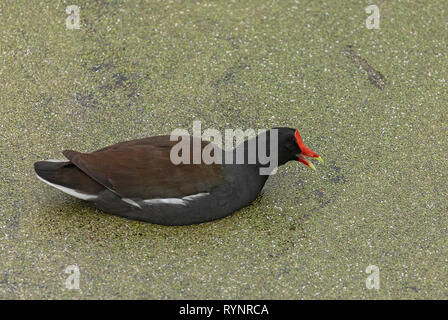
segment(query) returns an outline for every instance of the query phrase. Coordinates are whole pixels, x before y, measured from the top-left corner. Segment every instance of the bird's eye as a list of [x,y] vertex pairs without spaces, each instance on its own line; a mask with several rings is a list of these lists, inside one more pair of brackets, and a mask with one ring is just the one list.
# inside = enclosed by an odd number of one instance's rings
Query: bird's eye
[[289,142],[285,144],[287,145],[285,145],[287,149],[293,151],[297,149],[298,149],[297,142],[296,144],[295,140],[293,141],[287,141]]

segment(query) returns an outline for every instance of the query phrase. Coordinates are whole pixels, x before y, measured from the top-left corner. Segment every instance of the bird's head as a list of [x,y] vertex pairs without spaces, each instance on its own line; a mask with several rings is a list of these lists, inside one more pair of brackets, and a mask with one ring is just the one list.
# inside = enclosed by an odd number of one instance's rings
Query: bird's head
[[318,154],[306,147],[302,139],[298,130],[296,129],[283,127],[279,128],[273,128],[278,130],[278,151],[279,163],[280,165],[292,160],[300,161],[311,169],[316,170],[314,166],[307,158],[315,158],[323,163],[322,158]]

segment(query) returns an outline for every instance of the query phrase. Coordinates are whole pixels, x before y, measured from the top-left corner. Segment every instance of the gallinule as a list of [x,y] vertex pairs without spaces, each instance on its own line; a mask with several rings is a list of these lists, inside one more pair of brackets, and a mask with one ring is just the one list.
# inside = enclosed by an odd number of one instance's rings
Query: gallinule
[[[226,152],[207,141],[191,136],[191,145],[198,141],[201,151],[207,146],[216,148],[210,153],[214,156],[221,153],[224,164],[215,163],[207,164],[201,160],[199,164],[174,164],[170,157],[171,150],[179,141],[170,141],[170,136],[158,136],[118,143],[91,153],[82,153],[66,149],[63,153],[68,160],[50,160],[35,162],[34,167],[38,178],[50,185],[75,197],[85,200],[95,207],[105,212],[129,218],[164,225],[185,225],[206,222],[224,217],[249,204],[255,199],[263,187],[269,176],[261,173],[262,168],[269,171],[270,165],[251,146],[251,142],[255,142],[258,148],[265,148],[266,155],[276,151],[271,146],[277,146],[278,166],[292,160],[300,161],[309,167],[315,169],[306,157],[316,158],[322,162],[319,156],[305,146],[297,130],[285,127],[272,129],[242,143],[233,150]],[[238,163],[233,163],[239,154],[244,156],[243,162],[241,156]],[[271,144],[274,138],[278,144]]]

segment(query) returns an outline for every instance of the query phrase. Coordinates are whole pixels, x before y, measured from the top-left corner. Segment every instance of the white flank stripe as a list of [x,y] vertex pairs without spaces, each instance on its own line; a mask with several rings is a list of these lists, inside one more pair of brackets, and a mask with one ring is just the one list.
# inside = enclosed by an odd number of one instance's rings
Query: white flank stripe
[[188,203],[182,199],[176,198],[161,198],[159,199],[154,199],[144,200],[142,201],[146,204],[172,204],[181,205],[185,205]]
[[209,195],[209,193],[200,193],[192,195],[186,196],[182,198],[163,198],[153,199],[144,200],[142,201],[146,204],[166,204],[187,205],[187,201],[191,201],[205,196]]
[[139,208],[141,209],[141,207],[138,203],[131,199],[127,198],[122,198],[122,202],[123,201],[129,204]]
[[183,197],[182,199],[185,200],[192,200],[203,197],[209,195],[209,193],[197,193],[199,194],[195,194]]
[[97,196],[83,193],[81,193],[72,189],[62,186],[52,183],[44,179],[38,175],[37,174],[38,179],[39,179],[47,184],[64,192],[70,195],[83,200],[92,200],[97,198]]
[[55,163],[68,162],[68,160],[64,159],[66,160],[62,159],[47,159],[49,160],[45,160],[43,161]]

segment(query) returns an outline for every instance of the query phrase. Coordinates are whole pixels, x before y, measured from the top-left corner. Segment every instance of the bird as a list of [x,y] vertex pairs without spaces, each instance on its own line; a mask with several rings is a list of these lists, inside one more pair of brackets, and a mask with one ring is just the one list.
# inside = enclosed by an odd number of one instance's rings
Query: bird
[[[271,174],[280,166],[290,161],[298,161],[315,170],[314,166],[307,158],[314,158],[323,163],[322,159],[318,154],[306,147],[297,129],[285,127],[276,127],[244,141],[228,152],[211,141],[194,136],[184,136],[174,139],[169,135],[155,136],[117,143],[90,153],[83,153],[71,150],[62,151],[67,160],[47,160],[35,162],[34,168],[38,178],[47,184],[72,196],[86,201],[92,206],[104,212],[130,219],[168,226],[198,224],[223,218],[248,205],[256,199]],[[202,152],[208,149],[214,160],[223,158],[224,161],[207,162],[202,159],[198,162],[191,161],[195,142]],[[186,138],[190,148],[182,149],[177,154],[188,160],[177,164],[172,162],[173,150],[181,138]],[[251,147],[255,144],[258,149],[265,148],[265,155],[277,152],[277,162],[272,167],[273,157],[268,161]]]

